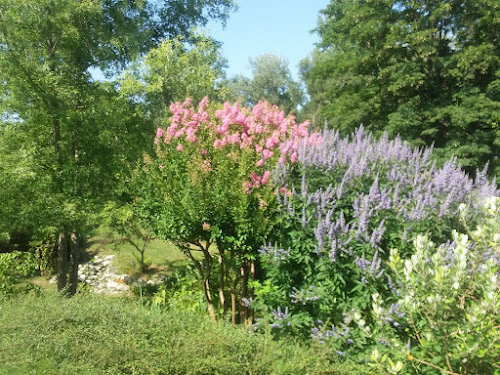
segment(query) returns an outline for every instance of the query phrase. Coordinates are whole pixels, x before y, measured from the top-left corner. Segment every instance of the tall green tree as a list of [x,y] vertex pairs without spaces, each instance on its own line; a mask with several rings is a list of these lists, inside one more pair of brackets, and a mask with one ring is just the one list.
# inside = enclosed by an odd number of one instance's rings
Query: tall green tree
[[[88,229],[91,216],[99,205],[110,196],[120,172],[127,162],[137,157],[138,148],[144,147],[139,138],[150,131],[134,114],[133,104],[118,95],[117,90],[113,85],[96,82],[90,74],[91,68],[99,68],[107,73],[115,72],[137,56],[158,45],[163,38],[186,33],[193,25],[206,23],[210,18],[225,19],[234,5],[231,0],[203,1],[178,0],[166,1],[133,1],[96,0],[80,1],[64,0],[60,1],[0,0],[0,73],[2,110],[8,123],[24,136],[20,144],[30,144],[31,170],[37,183],[36,201],[40,202],[40,211],[33,215],[55,230],[58,240],[58,289],[68,288],[70,293],[76,292],[78,257],[82,234]],[[20,205],[27,203],[19,190],[11,200]]]
[[254,59],[250,59],[250,64],[252,72],[252,77],[248,78],[240,75],[232,78],[228,83],[231,99],[241,98],[242,102],[246,105],[253,105],[257,104],[259,100],[264,100],[270,103],[278,106],[287,113],[296,112],[298,106],[304,103],[304,93],[299,83],[293,79],[288,66],[288,61],[280,56],[272,54],[263,54]]
[[133,68],[128,70],[119,81],[121,94],[142,105],[144,109],[144,116],[157,127],[162,126],[166,119],[170,103],[183,100],[188,96],[195,102],[200,102],[203,97],[208,96],[212,100],[217,102],[222,101],[228,89],[223,85],[224,71],[226,61],[220,54],[217,43],[203,35],[194,33],[189,41],[180,37],[163,40],[157,47],[150,50],[146,56],[138,61]]
[[348,133],[361,124],[374,131],[386,130],[392,135],[398,133],[415,145],[434,144],[442,160],[454,155],[469,172],[489,161],[491,167],[498,169],[498,153],[500,149],[500,4],[494,0],[429,0],[396,1],[388,0],[335,0],[323,12],[323,21],[318,27],[321,42],[311,61],[303,63],[303,73],[311,100],[309,110],[327,119],[330,125]]

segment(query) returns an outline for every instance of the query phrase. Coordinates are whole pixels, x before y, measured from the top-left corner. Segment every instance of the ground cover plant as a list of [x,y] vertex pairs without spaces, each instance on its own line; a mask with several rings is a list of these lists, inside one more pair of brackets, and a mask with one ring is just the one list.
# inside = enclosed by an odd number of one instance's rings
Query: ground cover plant
[[[376,363],[382,358],[371,354],[374,347],[381,353],[405,352],[406,345],[420,354],[429,365],[420,362],[413,368],[394,361],[383,370],[390,372],[435,371],[433,365],[452,373],[481,373],[484,362],[490,371],[493,365],[492,358],[462,365],[459,349],[450,348],[460,342],[468,360],[472,360],[471,348],[479,348],[479,338],[484,332],[478,327],[472,329],[468,338],[449,332],[447,337],[442,330],[426,342],[420,335],[420,329],[438,326],[453,315],[453,309],[458,309],[470,317],[472,312],[452,298],[448,305],[440,304],[422,289],[417,288],[425,302],[439,305],[441,310],[422,326],[407,318],[411,313],[426,318],[424,305],[409,311],[409,305],[402,303],[401,298],[413,298],[415,285],[427,285],[423,272],[403,280],[398,266],[392,263],[391,252],[404,262],[413,261],[415,255],[427,250],[421,269],[433,268],[427,259],[442,251],[424,241],[433,241],[452,252],[461,237],[452,234],[454,229],[465,232],[465,222],[473,229],[478,221],[484,225],[480,214],[486,198],[499,195],[496,184],[485,179],[486,171],[478,172],[475,180],[470,179],[452,159],[439,169],[430,161],[431,149],[417,150],[397,139],[391,141],[385,136],[377,140],[360,128],[351,137],[341,138],[336,131],[324,130],[322,143],[312,148],[304,142],[298,150],[300,164],[291,168],[279,164],[276,173],[281,209],[274,232],[274,242],[261,248],[266,277],[253,285],[258,298],[253,304],[270,314],[275,332],[283,335],[294,333],[334,346],[339,355],[352,359]],[[491,303],[484,313],[493,318],[498,310],[498,280],[487,278],[497,273],[498,254],[472,240],[468,259],[463,260],[472,273],[478,272],[472,265],[478,265],[484,257],[486,273],[463,279],[454,290],[466,288],[467,280],[473,285],[489,285],[492,296],[481,297],[477,303]],[[489,321],[487,331],[488,343],[482,352],[494,355],[498,338],[498,322]],[[391,343],[388,336],[375,336],[380,319],[393,327],[392,336],[398,336],[397,344]],[[449,339],[451,345],[439,355],[436,349],[428,350],[429,341],[438,346]],[[463,273],[463,268],[449,273],[456,283]],[[436,255],[435,267],[445,267],[444,260]],[[459,207],[467,207],[467,217],[460,219]],[[381,310],[379,301],[384,301],[385,310]],[[414,244],[417,234],[423,236]],[[431,294],[435,284],[426,291]],[[491,281],[484,283],[483,277]]]
[[80,374],[194,374],[331,374],[348,375],[377,373],[363,367],[332,364],[335,357],[324,348],[308,348],[292,341],[274,341],[270,335],[251,335],[244,327],[235,327],[227,323],[213,323],[206,314],[196,314],[174,309],[162,310],[143,305],[139,301],[86,295],[69,299],[56,296],[30,294],[13,298],[0,304],[0,375],[22,375],[30,373],[53,375]]

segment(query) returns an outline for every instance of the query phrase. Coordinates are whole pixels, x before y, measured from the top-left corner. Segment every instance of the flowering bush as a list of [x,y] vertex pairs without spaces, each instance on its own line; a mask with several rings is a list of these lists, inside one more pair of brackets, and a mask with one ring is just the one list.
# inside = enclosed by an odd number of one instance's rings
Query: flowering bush
[[[237,307],[242,321],[249,319],[248,308],[249,294],[247,288],[248,280],[254,276],[256,252],[272,228],[269,218],[275,204],[274,188],[271,183],[271,168],[279,160],[284,163],[296,163],[299,142],[308,135],[308,123],[297,124],[292,116],[287,116],[275,106],[261,101],[251,109],[227,103],[217,110],[210,110],[208,99],[204,98],[195,109],[190,100],[170,104],[171,117],[166,127],[157,129],[155,140],[157,156],[153,159],[148,156],[140,178],[141,193],[137,205],[141,207],[145,217],[154,217],[156,232],[163,238],[174,241],[195,264],[203,281],[205,295],[212,318],[216,316],[210,283],[214,271],[218,274],[215,279],[219,286],[219,298],[221,310],[225,312],[227,307],[226,300],[230,293],[233,321],[236,321]],[[214,243],[218,251],[209,247]],[[316,142],[318,138],[311,138],[310,142]]]
[[[397,249],[391,251],[389,265],[395,274],[400,298],[389,307],[379,295],[374,295],[371,316],[375,323],[371,331],[364,330],[368,338],[386,341],[385,352],[392,357],[413,362],[413,367],[422,370],[434,368],[452,374],[486,374],[499,373],[498,356],[500,349],[500,235],[498,231],[500,223],[500,198],[494,197],[487,202],[479,228],[467,235],[453,231],[452,240],[437,247],[425,236],[417,236],[414,242],[415,252],[409,259],[402,259]],[[460,214],[464,220],[468,210],[463,204]]]
[[[454,228],[464,228],[457,215],[460,204],[466,203],[471,215],[479,210],[486,197],[498,195],[495,183],[488,183],[485,170],[478,173],[474,181],[463,173],[453,159],[439,169],[430,161],[431,149],[416,150],[397,139],[391,141],[385,136],[377,141],[361,128],[351,137],[341,139],[336,131],[324,130],[321,144],[311,147],[304,141],[298,147],[299,164],[291,167],[279,164],[276,173],[280,188],[278,197],[281,213],[277,220],[282,224],[273,231],[274,243],[261,248],[267,281],[275,287],[261,298],[269,313],[278,307],[288,312],[287,318],[291,322],[297,322],[296,329],[320,342],[328,341],[341,357],[354,354],[365,360],[369,360],[366,351],[368,341],[364,331],[350,326],[357,320],[355,327],[372,327],[376,320],[371,314],[374,294],[391,304],[396,304],[402,294],[396,272],[388,265],[391,248],[398,248],[401,259],[410,259],[415,252],[412,239],[416,234],[427,233],[427,238],[438,243],[446,241]],[[397,316],[400,312],[395,305],[391,313]],[[388,340],[383,339],[377,344],[384,346]]]

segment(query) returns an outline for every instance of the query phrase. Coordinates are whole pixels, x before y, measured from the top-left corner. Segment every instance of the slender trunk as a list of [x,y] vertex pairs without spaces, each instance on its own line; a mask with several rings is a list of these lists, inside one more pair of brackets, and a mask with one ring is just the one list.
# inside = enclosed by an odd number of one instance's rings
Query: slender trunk
[[205,297],[207,303],[209,314],[211,318],[214,322],[217,320],[216,317],[215,309],[214,308],[210,290],[210,286],[208,278],[203,281],[203,286]]
[[210,277],[212,266],[212,257],[208,250],[210,244],[206,244],[205,247],[201,246],[205,259],[206,264],[205,269],[205,274],[203,282],[203,287],[205,296],[207,303],[209,314],[211,318],[214,322],[217,320],[210,289],[209,279]]
[[[58,242],[58,252],[57,277],[58,291],[60,292],[64,290],[67,286],[68,281],[69,259],[68,241],[67,234],[64,228],[61,228],[59,233]],[[53,137],[53,144],[55,156],[55,168],[54,172],[55,188],[57,194],[62,193],[62,182],[61,178],[62,162],[62,157],[60,145],[60,122],[55,111],[52,115]],[[54,108],[56,107],[54,103]]]
[[208,251],[209,245],[205,247],[199,243],[194,244],[203,252],[205,258],[206,264],[204,267],[201,262],[194,257],[188,244],[178,243],[177,246],[182,249],[183,249],[185,254],[192,260],[195,266],[198,270],[200,272],[200,276],[203,277],[203,290],[209,313],[212,320],[216,322],[216,316],[210,289],[209,277],[211,272],[212,262],[211,256]]
[[[238,286],[240,278],[240,274],[236,273],[233,280],[232,279],[231,298],[232,323],[231,324],[236,325],[238,321],[238,307],[237,300],[238,290]],[[234,252],[230,252],[231,256],[229,265],[226,265],[226,279],[229,284],[230,278],[229,271],[230,267],[234,264]]]
[[[47,109],[52,119],[52,144],[54,152],[54,159],[53,179],[55,183],[55,193],[59,195],[63,193],[63,179],[62,172],[63,158],[61,144],[61,116],[60,103],[57,99],[56,93],[50,93],[54,95],[48,95],[47,105]],[[62,292],[66,290],[68,282],[69,260],[70,256],[69,249],[69,241],[67,232],[65,228],[61,227],[59,231],[57,253],[57,279],[58,291]],[[51,74],[57,75],[56,61],[53,57],[56,49],[56,44],[52,37],[52,28],[49,20],[51,19],[50,15],[51,9],[47,6],[47,27],[50,35],[46,41],[47,52],[49,56],[50,68]]]
[[78,231],[73,231],[70,237],[70,264],[69,287],[69,291],[70,295],[75,295],[77,291],[78,281],[78,268],[80,257],[80,239]]
[[147,246],[148,242],[145,240],[144,240],[141,252],[140,251],[141,257],[140,266],[142,274],[147,272],[147,268],[145,262],[145,253]]
[[[69,177],[73,188],[71,200],[75,202],[78,207],[83,197],[83,191],[81,175],[80,144],[80,135],[83,129],[84,117],[84,106],[82,98],[85,82],[84,83],[83,67],[79,67],[78,73],[76,75],[76,82],[77,87],[76,96],[74,100],[74,109],[76,116],[74,119],[74,126],[68,137],[70,141],[73,162],[71,175]],[[78,266],[80,262],[80,233],[74,228],[69,238],[70,267],[69,272],[69,295],[76,295],[78,284]]]
[[245,324],[246,327],[247,323],[248,314],[247,301],[247,296],[248,274],[248,265],[245,261],[241,266],[240,268],[242,280],[242,284],[240,298],[240,322]]
[[[255,279],[255,260],[252,260],[250,267],[250,272],[251,280],[254,281]],[[252,324],[254,321],[254,309],[252,308],[249,309],[250,314],[249,319],[249,324]],[[250,300],[253,300],[254,296],[254,289],[252,288],[250,292]]]
[[58,244],[58,262],[57,283],[59,292],[63,291],[67,286],[68,279],[67,277],[69,266],[68,238],[64,230],[59,233]]
[[226,312],[226,308],[224,290],[225,283],[224,272],[224,261],[225,263],[224,255],[224,251],[221,249],[219,249],[219,264],[220,268],[219,273],[219,297],[222,309],[223,309],[224,315]]
[[232,324],[235,325],[236,325],[236,317],[237,313],[236,304],[236,294],[234,290],[231,293],[231,301],[232,319]]

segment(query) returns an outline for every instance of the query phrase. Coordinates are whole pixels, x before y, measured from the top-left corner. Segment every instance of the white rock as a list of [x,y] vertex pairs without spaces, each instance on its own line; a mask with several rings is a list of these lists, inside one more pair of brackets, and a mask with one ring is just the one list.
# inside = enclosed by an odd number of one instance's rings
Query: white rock
[[131,278],[130,276],[126,274],[121,274],[123,275],[118,275],[115,277],[115,281],[119,283],[125,284],[129,284],[130,280],[131,282]]
[[106,289],[111,290],[126,291],[129,289],[127,285],[119,283],[116,282],[111,280],[106,283]]

